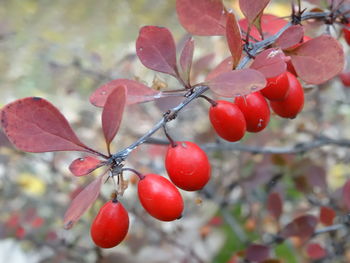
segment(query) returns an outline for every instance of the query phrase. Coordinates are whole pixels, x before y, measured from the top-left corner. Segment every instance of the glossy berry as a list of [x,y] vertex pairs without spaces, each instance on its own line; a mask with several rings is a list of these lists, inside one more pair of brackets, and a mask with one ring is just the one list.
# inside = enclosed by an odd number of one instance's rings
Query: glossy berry
[[347,26],[343,28],[342,30],[344,35],[344,39],[345,39],[348,45],[350,45],[350,29],[346,28],[347,27],[349,27],[350,28],[350,23],[349,23],[344,26]]
[[210,107],[209,113],[209,117],[212,125],[215,130],[219,136],[228,141],[234,142],[240,140],[244,136],[246,129],[246,122],[244,116],[242,112],[238,106],[231,102],[222,100],[216,101],[217,105]]
[[166,156],[165,161],[165,166],[168,173],[169,177],[174,184],[178,187],[184,190],[190,191],[194,191],[202,189],[210,179],[211,167],[208,158],[206,154],[199,146],[194,143],[187,141],[182,142],[176,142],[176,146],[169,145]]
[[268,124],[270,119],[270,109],[266,99],[262,96],[260,92],[255,92],[243,97],[235,97],[235,104],[239,107],[243,114],[245,118],[246,122],[247,131],[252,132],[259,132],[265,128]]
[[339,74],[339,76],[341,80],[344,87],[350,87],[350,72],[343,72]]
[[285,118],[295,118],[299,112],[303,109],[304,101],[304,92],[302,87],[298,80],[293,74],[288,72],[287,75],[288,75],[289,87],[289,92],[287,96],[284,100],[280,101],[271,101],[270,105],[274,112],[278,115]]
[[160,220],[165,221],[171,221],[180,218],[182,214],[184,206],[183,204],[183,200],[179,191],[169,180],[159,175],[155,174],[147,174],[143,178],[139,180],[138,187],[138,193],[139,199],[142,205],[147,212],[154,217]]
[[116,200],[114,200],[106,203],[100,210],[98,214],[94,220],[91,226],[90,233],[93,240],[96,245],[102,248],[111,248],[118,245],[125,237],[128,231],[129,225],[129,220],[128,213],[120,202]]
[[261,90],[261,92],[267,99],[272,100],[281,100],[285,99],[288,93],[289,89],[289,85],[288,81],[287,72],[285,72],[275,77],[267,79],[267,83],[265,88]]

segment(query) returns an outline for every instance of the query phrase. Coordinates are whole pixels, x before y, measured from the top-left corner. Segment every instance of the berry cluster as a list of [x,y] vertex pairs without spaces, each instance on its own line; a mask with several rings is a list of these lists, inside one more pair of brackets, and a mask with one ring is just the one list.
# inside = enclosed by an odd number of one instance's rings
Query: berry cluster
[[[148,213],[155,218],[162,221],[172,221],[181,218],[184,206],[182,197],[179,191],[175,186],[186,191],[196,191],[201,189],[206,185],[210,178],[211,168],[207,155],[199,146],[192,142],[186,141],[180,142],[172,142],[168,148],[165,159],[165,166],[171,181],[157,174],[148,174],[144,175],[137,173],[139,177],[138,188],[138,196],[141,204]],[[91,236],[96,245],[102,248],[110,248],[116,246],[124,239],[128,231],[129,225],[129,220],[128,213],[120,202],[115,197],[113,200],[106,203],[101,209],[91,225]]]
[[[254,92],[244,97],[236,97],[233,102],[223,100],[213,101],[209,111],[210,122],[219,136],[228,141],[233,142],[242,139],[246,131],[251,132],[259,132],[265,128],[268,124],[270,119],[270,108],[278,115],[284,118],[295,118],[302,109],[304,104],[304,92],[302,87],[296,76],[287,71],[273,78],[268,78],[266,87],[259,92]],[[267,101],[267,98],[270,102],[270,107]]]

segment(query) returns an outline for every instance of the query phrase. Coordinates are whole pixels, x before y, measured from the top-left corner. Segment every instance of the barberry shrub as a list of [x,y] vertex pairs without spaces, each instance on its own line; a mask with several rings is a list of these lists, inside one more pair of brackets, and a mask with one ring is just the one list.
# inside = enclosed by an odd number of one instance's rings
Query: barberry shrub
[[[218,215],[201,227],[200,233],[204,239],[215,227],[222,225],[217,218],[224,219],[240,243],[223,256],[227,262],[283,262],[289,258],[281,256],[280,250],[286,249],[283,243],[290,242],[298,253],[297,260],[320,260],[326,262],[345,257],[347,250],[345,235],[337,237],[337,231],[347,231],[350,202],[350,181],[345,182],[337,191],[330,192],[322,165],[312,163],[312,158],[303,160],[296,155],[328,144],[349,147],[350,143],[346,140],[338,141],[308,129],[307,123],[298,127],[300,131],[316,139],[309,144],[298,143],[293,147],[272,148],[247,146],[237,141],[258,141],[262,138],[272,139],[275,135],[279,140],[288,142],[290,136],[274,133],[268,123],[288,125],[301,115],[304,107],[316,107],[307,93],[320,93],[319,87],[324,87],[339,75],[345,86],[347,73],[343,73],[345,65],[345,46],[349,41],[349,21],[350,3],[346,1],[311,1],[315,6],[304,9],[300,1],[291,2],[290,16],[286,18],[278,17],[264,12],[270,1],[239,0],[239,10],[231,10],[220,0],[176,0],[176,12],[180,23],[190,35],[177,45],[169,29],[157,26],[142,26],[136,41],[136,55],[144,66],[154,71],[166,74],[176,79],[180,88],[163,91],[150,88],[140,80],[118,78],[98,87],[89,98],[92,105],[102,109],[101,118],[102,133],[106,146],[106,151],[102,152],[87,145],[78,137],[67,120],[57,108],[44,98],[30,97],[19,99],[1,108],[1,126],[10,142],[21,151],[37,153],[63,151],[81,151],[81,157],[72,161],[68,168],[73,175],[79,177],[90,175],[98,168],[102,172],[74,197],[64,216],[63,223],[65,229],[70,229],[97,200],[104,183],[112,182],[113,187],[112,196],[101,208],[91,224],[91,238],[99,248],[111,248],[128,239],[129,224],[128,206],[122,204],[127,197],[123,195],[127,187],[126,176],[136,175],[138,181],[135,185],[140,206],[155,220],[166,221],[185,220],[190,206],[188,200],[194,197],[185,191],[194,192],[209,202],[214,200],[218,207]],[[122,117],[129,105],[159,101],[165,97],[170,101],[162,117],[151,129],[125,148],[113,152],[112,143],[123,122],[133,121]],[[186,107],[198,99],[208,101],[206,114],[192,118],[203,118],[210,126],[211,139],[203,144],[185,139],[174,140],[170,134],[168,124],[181,115]],[[208,37],[220,35],[219,41],[226,41],[227,49],[222,53],[230,54],[208,72],[194,59],[196,36]],[[167,145],[162,173],[155,171],[145,173],[139,168],[126,165],[131,153],[146,143]],[[253,171],[248,177],[241,163],[237,164],[236,172],[243,175],[230,177],[218,159],[236,162],[237,156],[217,157],[231,150],[262,154],[261,158],[253,162],[254,157],[245,155],[241,160]],[[187,256],[192,260],[210,262],[211,258],[204,257],[194,248]],[[284,205],[285,200],[296,194],[302,204],[295,208]],[[232,195],[239,195],[235,200],[243,211],[232,211]],[[162,128],[166,139],[156,139],[152,136]],[[215,192],[217,181],[222,181],[224,187]],[[200,82],[197,77],[201,69],[206,78]],[[183,99],[175,106],[171,106],[175,97]],[[229,238],[223,247],[230,247]],[[175,134],[176,127],[171,129],[171,134]],[[207,155],[214,149],[217,154]],[[239,20],[238,11],[244,15]],[[280,118],[289,119],[280,123]],[[343,33],[345,41],[340,38]]]

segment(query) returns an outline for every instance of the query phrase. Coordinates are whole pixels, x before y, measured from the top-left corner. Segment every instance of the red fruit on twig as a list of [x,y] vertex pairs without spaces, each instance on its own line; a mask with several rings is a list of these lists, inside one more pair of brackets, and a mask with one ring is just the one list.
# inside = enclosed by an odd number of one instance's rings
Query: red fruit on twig
[[183,204],[183,200],[179,191],[169,180],[159,175],[155,174],[146,174],[143,178],[139,180],[138,187],[138,193],[139,199],[142,205],[147,212],[152,216],[160,220],[165,221],[170,221],[181,218],[184,206]]
[[114,200],[106,203],[100,210],[98,214],[92,223],[90,232],[93,240],[96,245],[102,248],[111,248],[117,245],[122,242],[127,234],[129,226],[129,220],[128,213],[120,202],[116,200]]
[[206,154],[199,146],[194,143],[187,141],[182,142],[176,142],[176,146],[169,145],[165,160],[165,164],[169,177],[174,184],[178,187],[184,190],[190,191],[194,191],[202,189],[210,179],[211,167],[208,158]]

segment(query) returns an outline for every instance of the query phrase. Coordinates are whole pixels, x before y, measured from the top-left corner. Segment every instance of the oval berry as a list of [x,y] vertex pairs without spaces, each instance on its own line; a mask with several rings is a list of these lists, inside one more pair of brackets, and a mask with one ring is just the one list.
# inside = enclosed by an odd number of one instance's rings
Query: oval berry
[[240,140],[244,135],[246,131],[246,122],[243,114],[237,105],[229,101],[219,100],[215,106],[211,106],[209,111],[209,115],[210,121],[213,127],[219,136],[228,141],[234,142]]
[[[345,39],[348,45],[350,45],[350,29],[344,27],[342,30],[344,35],[344,39]],[[350,23],[346,24],[345,25],[345,26],[350,27]]]
[[184,206],[183,204],[183,200],[179,191],[170,181],[163,177],[159,175],[155,174],[148,174],[138,181],[138,193],[139,199],[142,205],[147,212],[152,216],[160,220],[165,221],[171,221],[180,218],[182,214]]
[[265,88],[261,90],[261,92],[267,99],[272,100],[284,100],[287,95],[289,90],[289,86],[287,74],[285,71],[284,73],[272,78],[268,78],[267,80],[267,84]]
[[339,74],[339,76],[342,82],[343,86],[348,87],[350,87],[350,72],[343,72]]
[[111,248],[118,245],[125,237],[128,231],[129,225],[129,219],[128,214],[124,207],[119,201],[114,200],[106,203],[100,210],[98,214],[95,218],[91,226],[90,233],[93,240],[96,245],[102,248]]
[[235,104],[239,107],[243,114],[245,118],[246,122],[247,131],[252,132],[259,132],[265,128],[268,124],[270,119],[270,109],[266,99],[262,96],[260,92],[255,92],[243,97],[235,97]]
[[296,77],[291,73],[287,73],[289,84],[289,92],[287,96],[284,100],[280,101],[271,101],[270,105],[274,112],[278,115],[285,118],[295,118],[299,112],[303,109],[304,103],[304,92],[302,87],[300,83]]
[[202,189],[210,179],[211,167],[208,158],[206,154],[199,146],[194,143],[187,141],[182,142],[176,142],[176,146],[169,145],[166,156],[165,161],[165,166],[168,173],[169,177],[174,184],[178,187],[184,190],[190,191],[194,191]]

